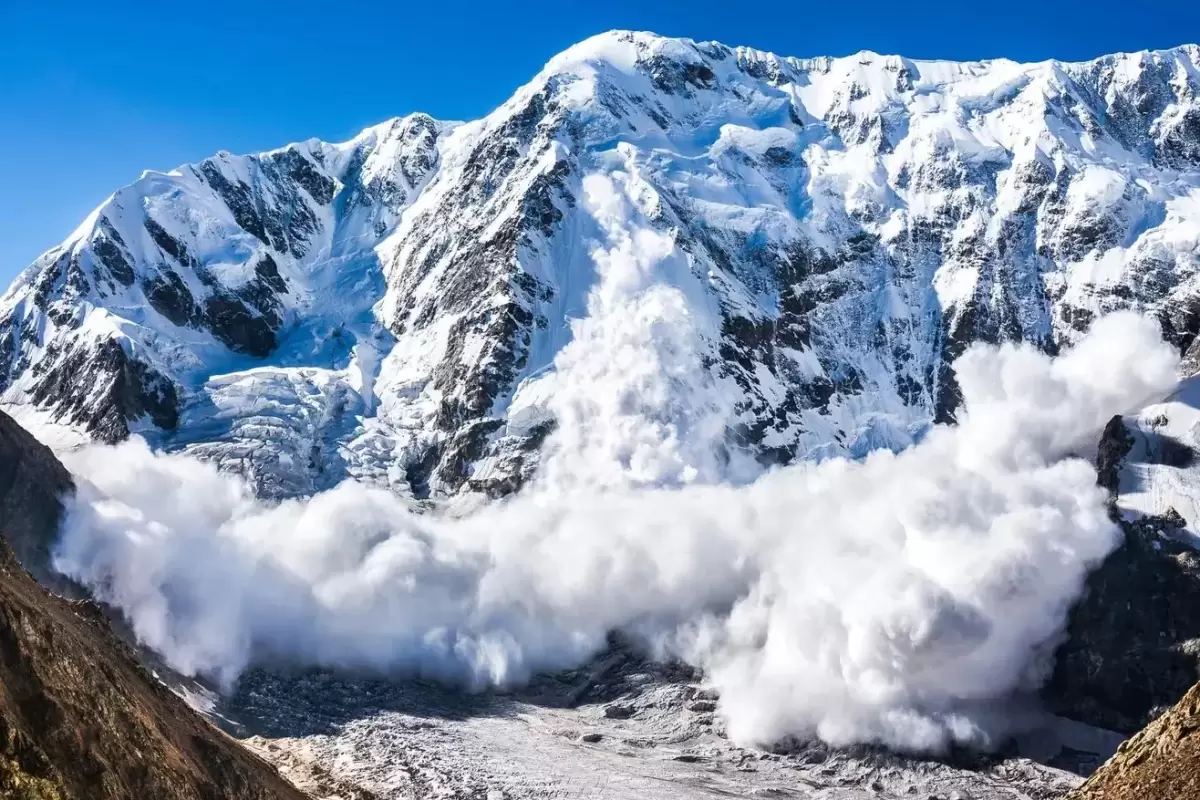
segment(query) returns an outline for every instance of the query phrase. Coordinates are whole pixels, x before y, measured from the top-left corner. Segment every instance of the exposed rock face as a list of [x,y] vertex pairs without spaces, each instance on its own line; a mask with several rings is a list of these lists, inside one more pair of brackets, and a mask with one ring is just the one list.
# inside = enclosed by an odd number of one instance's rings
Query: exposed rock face
[[1098,481],[1111,492],[1111,513],[1124,531],[1124,543],[1088,576],[1085,593],[1071,612],[1066,639],[1057,651],[1054,672],[1043,693],[1053,711],[1101,728],[1130,733],[1137,731],[1177,701],[1200,677],[1200,553],[1189,539],[1184,518],[1171,506],[1156,514],[1131,515],[1122,505],[1122,475],[1128,480],[1129,460],[1150,458],[1163,465],[1188,466],[1191,460],[1190,447],[1152,429],[1131,431],[1124,417],[1117,416],[1105,427],[1097,452]]
[[48,448],[39,442],[6,414],[0,411],[0,533],[9,543],[20,562],[40,580],[56,586],[62,579],[50,568],[50,553],[63,508],[63,497],[73,490],[73,483],[67,471]]
[[1127,733],[1137,731],[1180,698],[1200,677],[1200,554],[1191,546],[1169,538],[1181,520],[1168,517],[1151,517],[1123,523],[1125,543],[1088,577],[1086,593],[1071,614],[1067,640],[1057,651],[1054,673],[1044,692],[1055,712],[1100,727]]
[[69,601],[47,591],[21,565],[21,561],[47,575],[48,556],[62,509],[60,494],[71,489],[70,477],[51,454],[4,414],[0,413],[0,582],[0,797],[26,800],[300,800],[304,796],[280,778],[272,768],[209,725],[138,663],[135,653],[114,634],[104,613],[90,601]]
[[[113,195],[71,238],[35,262],[0,303],[0,387],[5,401],[33,404],[108,441],[138,429],[248,475],[266,495],[306,494],[350,476],[418,497],[511,492],[527,480],[556,417],[544,388],[575,319],[588,316],[599,267],[592,255],[614,235],[647,228],[668,237],[682,267],[643,275],[645,285],[683,291],[699,337],[697,355],[728,407],[726,446],[748,452],[764,464],[908,445],[931,421],[952,419],[959,395],[947,365],[973,341],[1025,340],[1050,350],[1069,344],[1097,315],[1128,306],[1155,314],[1182,350],[1198,332],[1200,47],[1117,55],[1085,63],[925,62],[872,54],[806,60],[640,33],[612,32],[573,46],[485,119],[454,126],[419,115],[374,126],[344,145],[309,141],[253,157],[221,155],[167,174],[149,174]],[[597,178],[614,180],[622,218],[602,223],[586,187]]]
[[1176,705],[1122,745],[1118,752],[1081,787],[1070,795],[1070,800],[1182,800],[1200,796],[1200,684],[1190,690]]
[[1119,489],[1119,475],[1123,461],[1133,447],[1134,439],[1126,428],[1122,417],[1118,414],[1110,420],[1102,433],[1097,453],[1096,464],[1099,485],[1109,491],[1110,505],[1115,506]]
[[272,768],[209,725],[137,663],[135,653],[113,634],[104,615],[88,601],[70,602],[48,592],[23,571],[6,541],[0,538],[0,796],[22,800],[300,800],[304,796],[281,779]]

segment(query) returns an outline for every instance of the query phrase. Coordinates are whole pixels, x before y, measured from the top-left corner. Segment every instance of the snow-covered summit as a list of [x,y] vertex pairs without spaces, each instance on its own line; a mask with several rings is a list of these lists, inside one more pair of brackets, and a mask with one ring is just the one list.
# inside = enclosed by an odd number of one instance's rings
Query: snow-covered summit
[[116,441],[136,429],[167,448],[185,448],[250,476],[268,494],[305,493],[351,476],[418,496],[513,491],[537,469],[552,430],[594,455],[587,477],[622,475],[653,483],[740,476],[776,462],[905,445],[933,420],[951,417],[958,397],[948,363],[971,342],[1025,339],[1050,350],[1073,341],[1097,314],[1128,306],[1156,314],[1179,348],[1189,348],[1200,328],[1200,49],[1196,45],[1068,63],[922,61],[865,52],[842,58],[789,58],[748,49],[618,30],[590,38],[559,55],[490,116],[460,125],[418,115],[381,122],[341,145],[312,140],[252,156],[219,155],[165,174],[149,173],[114,194],[62,244],[39,258],[0,300],[0,386],[9,405]]

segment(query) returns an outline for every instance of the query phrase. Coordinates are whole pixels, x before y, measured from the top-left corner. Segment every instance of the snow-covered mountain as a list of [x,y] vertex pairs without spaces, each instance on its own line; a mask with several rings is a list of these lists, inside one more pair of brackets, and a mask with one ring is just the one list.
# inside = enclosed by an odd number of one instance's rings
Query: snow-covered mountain
[[[382,123],[339,145],[312,140],[254,156],[219,155],[165,174],[149,172],[105,201],[66,241],[31,264],[0,301],[0,388],[8,408],[75,427],[110,442],[138,431],[162,447],[188,450],[248,476],[267,495],[308,494],[350,476],[420,498],[475,492],[504,495],[531,477],[549,431],[570,427],[578,450],[623,467],[623,481],[684,482],[790,460],[905,446],[933,421],[952,418],[958,394],[947,364],[971,342],[1025,339],[1051,351],[1074,340],[1098,314],[1127,306],[1153,313],[1183,351],[1200,332],[1200,47],[1116,55],[1085,63],[933,62],[864,53],[844,58],[799,59],[642,33],[611,32],[571,47],[487,118],[459,125],[417,115]],[[671,459],[641,457],[645,436],[674,453]],[[633,414],[656,424],[630,433],[621,421]],[[573,431],[598,418],[607,429]]]

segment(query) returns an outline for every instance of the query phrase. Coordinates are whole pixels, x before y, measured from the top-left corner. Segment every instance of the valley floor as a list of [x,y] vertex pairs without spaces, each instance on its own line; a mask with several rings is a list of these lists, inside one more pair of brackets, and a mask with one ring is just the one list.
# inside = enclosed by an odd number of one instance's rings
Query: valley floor
[[903,757],[868,748],[832,749],[815,741],[769,752],[736,747],[725,738],[712,701],[687,669],[647,663],[616,647],[584,668],[541,679],[511,695],[468,695],[424,682],[345,677],[319,671],[290,676],[259,670],[244,677],[236,694],[218,710],[239,725],[244,743],[320,800],[393,800],[398,798],[608,800],[676,800],[725,797],[806,798],[829,800],[896,798],[928,800],[1043,800],[1062,796],[1083,780],[1071,771],[1090,772],[1116,748],[1121,736],[1067,722],[1025,740],[1021,747],[1054,767],[1017,754],[988,759],[964,755],[941,761]]

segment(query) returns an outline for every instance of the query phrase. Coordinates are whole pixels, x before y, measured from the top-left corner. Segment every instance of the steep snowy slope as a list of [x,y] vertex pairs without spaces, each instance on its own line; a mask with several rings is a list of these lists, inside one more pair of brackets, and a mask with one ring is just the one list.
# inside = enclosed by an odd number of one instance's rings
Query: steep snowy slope
[[[332,416],[331,406],[341,402],[354,412],[368,396],[378,351],[391,346],[385,332],[375,324],[370,307],[383,293],[382,269],[372,250],[437,167],[437,139],[452,127],[418,115],[383,123],[338,146],[312,141],[257,156],[235,157],[226,153],[166,174],[148,173],[107,200],[60,246],[48,252],[18,278],[2,302],[5,400],[45,408],[59,421],[79,426],[104,441],[119,441],[135,429],[177,444],[224,442],[215,454],[233,467],[281,481],[266,488],[283,493],[308,490],[314,420],[297,419],[295,412],[320,401],[319,415]],[[270,453],[256,453],[253,442],[271,439]],[[295,404],[284,414],[271,414],[283,404]]]
[[[110,198],[69,239],[33,264],[0,301],[0,381],[6,403],[36,408],[109,441],[140,431],[165,448],[185,448],[246,474],[268,495],[304,494],[352,476],[419,497],[512,491],[541,463],[557,480],[667,484],[748,476],[765,464],[908,444],[932,421],[951,417],[958,395],[946,364],[974,340],[1029,339],[1050,351],[1071,341],[1101,312],[1129,306],[1155,313],[1182,350],[1200,329],[1200,47],[1112,56],[1085,63],[926,62],[873,54],[805,60],[639,33],[612,32],[563,52],[498,110],[477,122],[449,126],[419,115],[377,126],[341,146],[312,141],[257,156],[222,156],[166,174],[148,174]],[[588,455],[585,464],[537,452],[555,424],[560,446]]]

